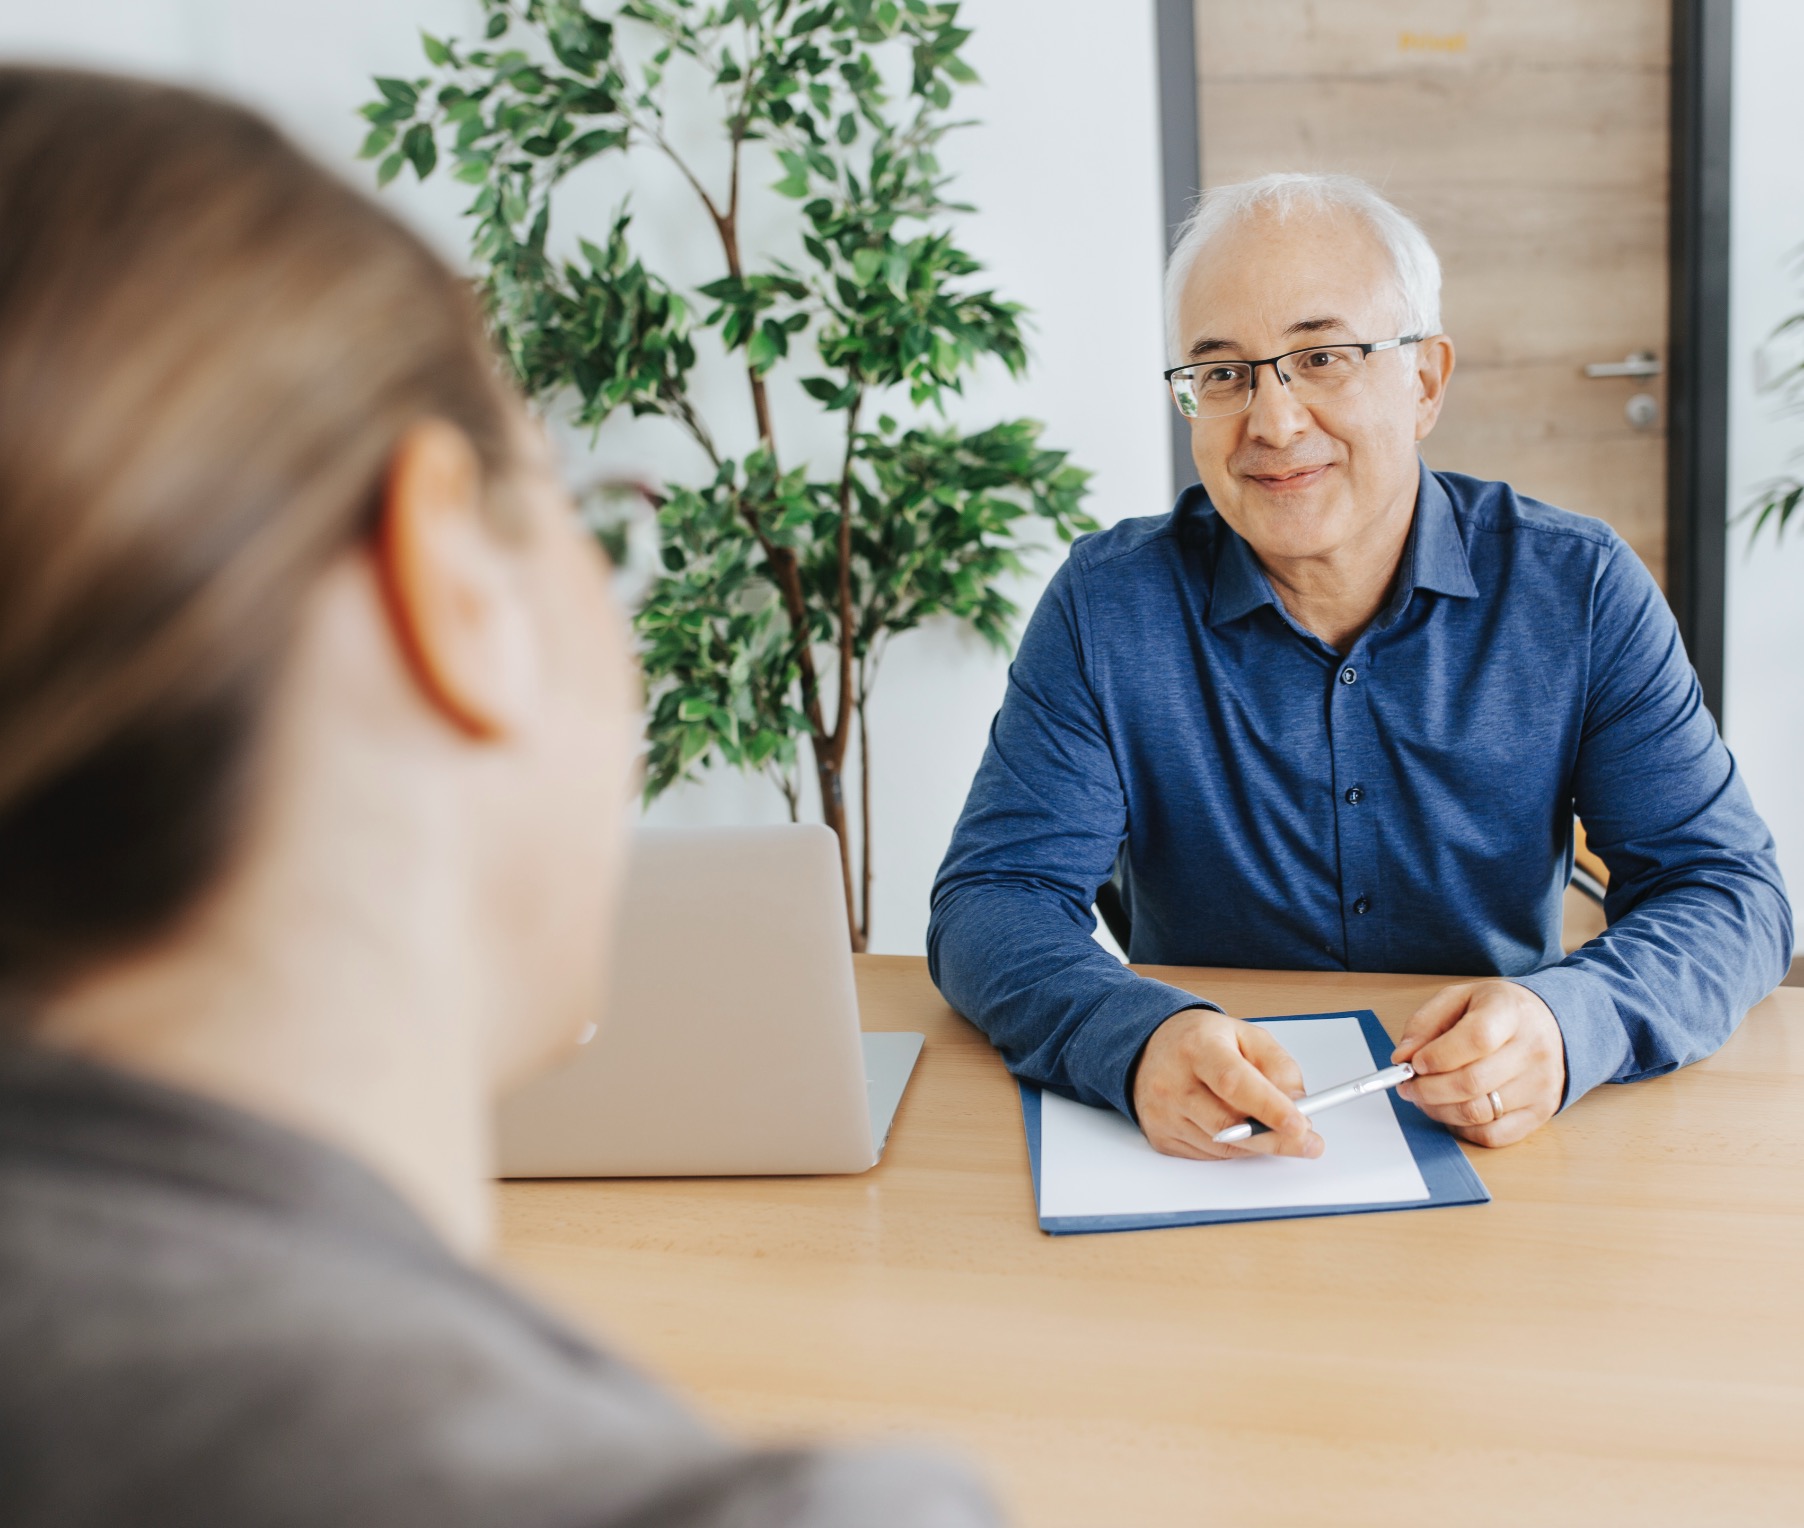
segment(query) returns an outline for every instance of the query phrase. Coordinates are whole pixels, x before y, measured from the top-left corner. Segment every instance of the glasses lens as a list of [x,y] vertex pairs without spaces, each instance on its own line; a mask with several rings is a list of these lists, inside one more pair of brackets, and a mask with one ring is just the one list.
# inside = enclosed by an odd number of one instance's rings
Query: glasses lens
[[1324,347],[1292,354],[1281,363],[1288,386],[1301,399],[1326,399],[1351,396],[1357,392],[1363,378],[1364,354],[1358,347]]
[[[1293,353],[1278,359],[1276,366],[1292,396],[1306,405],[1355,396],[1362,388],[1366,364],[1364,352],[1358,346],[1327,346]],[[1254,385],[1252,368],[1246,363],[1224,361],[1193,365],[1173,374],[1170,381],[1173,398],[1181,413],[1189,419],[1221,417],[1241,412],[1248,406]]]
[[1189,367],[1174,374],[1171,380],[1173,396],[1181,413],[1189,418],[1222,416],[1240,412],[1247,404],[1251,387],[1251,369],[1243,363],[1220,362]]

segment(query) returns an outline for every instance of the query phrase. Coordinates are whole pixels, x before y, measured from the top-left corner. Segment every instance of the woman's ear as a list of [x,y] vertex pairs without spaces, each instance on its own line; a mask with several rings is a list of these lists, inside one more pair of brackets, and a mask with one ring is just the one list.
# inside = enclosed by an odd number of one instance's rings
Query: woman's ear
[[484,508],[482,467],[469,438],[451,424],[431,419],[410,428],[397,447],[388,472],[377,549],[391,619],[418,686],[429,704],[461,731],[478,738],[510,737],[524,726],[535,707],[539,686],[539,655],[526,588],[513,565],[517,556],[497,533]]

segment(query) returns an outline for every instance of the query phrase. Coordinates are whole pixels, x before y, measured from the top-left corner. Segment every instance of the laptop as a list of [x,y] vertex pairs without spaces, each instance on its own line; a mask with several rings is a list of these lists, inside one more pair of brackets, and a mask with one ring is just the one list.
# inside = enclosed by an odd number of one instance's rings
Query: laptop
[[566,1062],[507,1097],[498,1111],[497,1173],[510,1178],[859,1173],[876,1165],[922,1045],[922,1034],[860,1032],[837,839],[824,825],[636,830],[631,850],[614,947],[612,1001]]

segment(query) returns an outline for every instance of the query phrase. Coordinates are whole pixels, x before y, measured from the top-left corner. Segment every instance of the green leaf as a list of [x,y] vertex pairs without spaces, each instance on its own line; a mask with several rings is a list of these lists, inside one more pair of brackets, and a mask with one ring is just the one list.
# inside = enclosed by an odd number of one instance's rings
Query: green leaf
[[882,249],[865,248],[855,251],[853,258],[853,273],[860,285],[867,286],[874,284],[884,269],[885,261],[885,253]]
[[386,125],[374,128],[366,137],[359,151],[359,158],[373,158],[382,153],[395,139],[395,127]]
[[410,113],[416,108],[418,101],[418,92],[415,86],[405,81],[393,78],[377,77],[374,82],[382,94],[388,101]]
[[747,347],[748,362],[754,370],[761,373],[768,370],[780,356],[778,342],[767,328],[760,327],[752,336]]
[[807,163],[802,156],[791,151],[781,150],[778,156],[786,171],[785,176],[772,187],[781,195],[799,199],[808,195],[810,190]]
[[384,187],[397,175],[405,162],[404,155],[398,151],[389,155],[378,168],[377,179],[377,187]]
[[594,129],[576,137],[564,146],[563,152],[567,162],[571,164],[580,163],[602,152],[624,146],[628,136],[625,129]]
[[422,30],[421,35],[423,51],[428,60],[435,66],[444,67],[453,65],[454,61],[451,51],[443,42]]
[[418,178],[422,181],[431,174],[437,163],[437,152],[436,143],[431,129],[427,124],[419,123],[410,128],[402,140],[401,151],[414,167]]
[[505,10],[496,10],[490,17],[486,25],[485,36],[491,40],[499,37],[506,33],[509,28],[511,18]]

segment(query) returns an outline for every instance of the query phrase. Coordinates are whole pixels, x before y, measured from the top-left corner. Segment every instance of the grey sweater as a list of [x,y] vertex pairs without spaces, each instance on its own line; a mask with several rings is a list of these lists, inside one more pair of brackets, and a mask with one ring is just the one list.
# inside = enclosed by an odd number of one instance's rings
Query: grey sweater
[[351,1159],[250,1115],[36,1047],[0,1044],[0,1523],[12,1528],[179,1524],[183,1528],[429,1528],[758,1528],[781,1524],[972,1528],[995,1521],[979,1488],[950,1466],[892,1453],[750,1452],[727,1444],[646,1379],[451,1254],[397,1195]]

